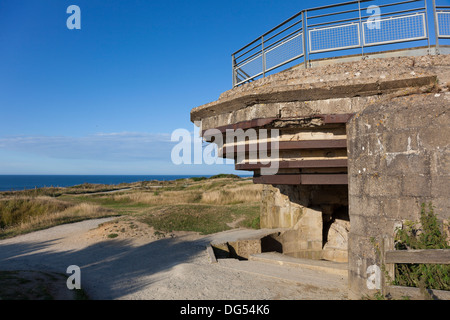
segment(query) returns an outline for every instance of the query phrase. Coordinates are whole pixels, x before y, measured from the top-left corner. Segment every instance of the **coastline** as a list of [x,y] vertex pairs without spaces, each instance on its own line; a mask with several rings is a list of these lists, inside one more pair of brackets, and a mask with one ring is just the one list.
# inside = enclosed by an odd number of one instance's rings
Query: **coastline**
[[[38,188],[52,188],[50,187],[63,188],[85,184],[118,185],[123,184],[150,181],[171,181],[180,179],[199,178],[209,178],[215,175],[0,175],[0,192],[30,190]],[[238,175],[243,178],[248,177],[247,175]]]

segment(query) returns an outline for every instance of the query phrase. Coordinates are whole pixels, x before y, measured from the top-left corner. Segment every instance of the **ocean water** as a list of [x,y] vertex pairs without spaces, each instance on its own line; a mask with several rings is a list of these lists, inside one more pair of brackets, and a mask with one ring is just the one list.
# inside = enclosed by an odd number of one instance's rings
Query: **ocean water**
[[[194,177],[200,177],[195,175],[0,175],[0,191],[6,191],[31,189],[43,187],[67,187],[85,183],[100,184],[112,184],[129,183],[141,181],[149,181],[153,180],[166,181]],[[205,177],[209,177],[207,174]]]

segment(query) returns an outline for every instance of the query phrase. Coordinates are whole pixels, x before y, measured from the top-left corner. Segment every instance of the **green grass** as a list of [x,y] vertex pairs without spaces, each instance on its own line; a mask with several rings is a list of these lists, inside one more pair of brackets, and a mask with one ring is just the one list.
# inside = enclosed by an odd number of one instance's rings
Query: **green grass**
[[[252,180],[242,179],[233,175],[219,175],[209,178],[182,179],[173,181],[147,181],[117,186],[91,185],[86,184],[70,188],[45,188],[33,190],[0,193],[0,238],[5,238],[62,224],[103,217],[130,215],[135,216],[161,232],[178,231],[192,231],[207,234],[218,232],[230,229],[229,224],[238,220],[237,227],[254,228],[259,228],[260,190],[258,186],[253,185]],[[125,188],[131,189],[110,193],[97,193],[107,190],[116,190]]]
[[156,229],[163,232],[182,231],[189,231],[198,232],[204,235],[224,231],[232,228],[226,224],[232,222],[239,218],[245,218],[239,225],[245,227],[257,226],[253,222],[259,218],[259,205],[211,205],[197,204],[199,205],[185,204],[181,205],[162,206],[158,208],[155,208],[147,213],[140,216],[140,221],[147,223]]
[[60,197],[59,198],[59,199],[68,200],[66,201],[81,203],[85,202],[98,204],[98,205],[114,207],[118,207],[123,206],[129,204],[133,204],[129,201],[125,200],[116,200],[113,198],[108,196],[102,195],[83,195],[79,196],[73,195],[64,195]]

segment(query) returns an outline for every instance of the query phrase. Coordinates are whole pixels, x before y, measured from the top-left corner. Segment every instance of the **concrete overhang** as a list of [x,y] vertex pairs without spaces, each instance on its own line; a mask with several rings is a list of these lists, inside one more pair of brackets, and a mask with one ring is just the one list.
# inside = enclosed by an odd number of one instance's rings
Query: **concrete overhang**
[[[252,105],[274,103],[301,101],[310,101],[363,96],[379,95],[401,90],[405,88],[412,89],[427,86],[433,86],[437,80],[437,74],[435,68],[425,56],[407,56],[401,57],[370,59],[333,64],[320,65],[314,68],[306,69],[301,65],[289,69],[224,92],[217,100],[192,109],[191,114],[191,122],[197,121],[220,114],[230,113]],[[438,58],[434,56],[432,63],[437,64],[443,59],[449,60],[449,55],[443,55]],[[449,65],[448,61],[443,61],[442,65]]]

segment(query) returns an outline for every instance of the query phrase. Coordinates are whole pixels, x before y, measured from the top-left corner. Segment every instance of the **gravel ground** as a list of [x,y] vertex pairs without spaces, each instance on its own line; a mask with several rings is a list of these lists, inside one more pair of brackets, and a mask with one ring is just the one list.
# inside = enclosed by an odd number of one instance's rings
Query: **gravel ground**
[[[233,230],[209,236],[201,236],[195,233],[179,232],[168,234],[155,233],[153,229],[128,218],[116,220],[108,218],[87,221],[60,226],[0,241],[0,270],[23,270],[66,274],[67,266],[76,265],[81,268],[81,285],[90,299],[163,300],[225,300],[282,299],[335,300],[346,299],[345,281],[334,276],[308,272],[254,261],[241,262],[230,260],[212,264],[205,248],[211,241],[224,238],[246,230]],[[280,278],[276,276],[276,270],[291,274],[298,273],[296,280]],[[58,299],[65,299],[64,295],[54,297]]]

